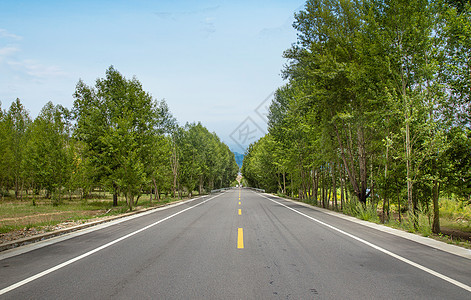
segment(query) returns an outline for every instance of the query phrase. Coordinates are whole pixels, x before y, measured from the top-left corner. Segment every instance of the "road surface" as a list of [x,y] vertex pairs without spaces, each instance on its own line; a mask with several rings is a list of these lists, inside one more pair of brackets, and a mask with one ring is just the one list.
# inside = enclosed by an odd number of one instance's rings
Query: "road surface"
[[471,259],[459,256],[334,216],[321,210],[310,208],[276,197],[247,190],[234,189],[220,194],[204,197],[165,209],[159,209],[138,217],[131,218],[34,246],[26,246],[0,253],[0,299],[471,299]]

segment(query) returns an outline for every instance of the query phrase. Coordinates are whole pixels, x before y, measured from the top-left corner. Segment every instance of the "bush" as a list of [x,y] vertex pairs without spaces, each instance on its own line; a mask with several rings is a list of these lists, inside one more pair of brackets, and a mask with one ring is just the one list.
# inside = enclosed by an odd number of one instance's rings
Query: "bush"
[[455,200],[447,199],[440,199],[440,215],[442,218],[446,218],[451,220],[455,220],[460,218],[469,222],[471,221],[471,206],[466,204],[464,201]]
[[372,206],[364,205],[359,202],[355,201],[353,201],[345,203],[343,210],[344,213],[358,218],[362,220],[373,222],[378,222],[380,221],[378,216],[377,211],[375,206]]

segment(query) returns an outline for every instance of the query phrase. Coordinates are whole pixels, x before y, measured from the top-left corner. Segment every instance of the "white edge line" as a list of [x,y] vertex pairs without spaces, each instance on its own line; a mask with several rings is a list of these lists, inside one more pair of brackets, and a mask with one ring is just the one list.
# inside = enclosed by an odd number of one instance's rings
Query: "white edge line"
[[312,217],[290,207],[284,204],[277,201],[271,199],[264,195],[260,195],[269,200],[293,211],[299,214],[320,224],[340,233],[360,242],[383,253],[395,258],[403,262],[419,269],[430,274],[448,282],[454,285],[471,292],[471,287],[447,276],[430,269],[396,254],[376,245],[344,231],[326,223]]
[[390,227],[384,225],[361,220],[351,216],[319,207],[310,205],[306,203],[284,198],[274,195],[267,194],[270,196],[299,205],[330,215],[374,229],[416,242],[442,251],[468,259],[471,259],[471,250],[458,246],[450,244],[445,243],[431,238],[422,236]]
[[99,247],[89,251],[81,255],[71,259],[37,274],[27,278],[21,281],[0,290],[0,295],[2,295],[20,287],[26,284],[44,276],[60,269],[75,262],[80,260],[104,249],[126,239],[150,228],[161,223],[178,215],[191,209],[201,205],[221,195],[222,193],[215,196],[205,200],[193,206],[187,208],[164,218],[151,224],[144,227],[136,231],[130,233],[124,236]]
[[201,199],[208,196],[203,196],[195,198],[188,200],[170,204],[165,206],[155,208],[141,213],[131,215],[88,227],[75,231],[43,240],[21,246],[21,247],[14,248],[0,252],[0,261],[5,259],[19,255],[53,244],[63,241],[85,234],[124,222],[137,218],[141,217],[160,211],[165,210],[176,207],[182,205],[190,203],[196,200]]

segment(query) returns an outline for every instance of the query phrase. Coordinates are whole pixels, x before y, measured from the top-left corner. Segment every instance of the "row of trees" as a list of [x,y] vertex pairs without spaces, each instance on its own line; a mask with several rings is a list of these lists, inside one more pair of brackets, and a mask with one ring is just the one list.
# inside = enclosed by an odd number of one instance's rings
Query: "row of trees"
[[409,220],[417,220],[417,210],[421,208],[433,210],[433,232],[440,232],[438,204],[440,194],[445,192],[459,199],[470,201],[471,187],[471,6],[469,1],[416,0],[411,1],[345,0],[308,0],[303,11],[296,14],[294,26],[298,33],[298,41],[283,54],[289,60],[283,71],[287,84],[278,90],[270,109],[268,134],[247,149],[242,170],[244,176],[251,185],[320,201],[326,207],[331,203],[338,209],[337,191],[340,190],[340,210],[349,194],[362,203],[382,204],[384,218],[389,218],[391,204],[409,209]]
[[157,200],[162,193],[171,193],[175,197],[185,191],[190,194],[197,189],[200,193],[228,185],[237,177],[238,168],[233,154],[226,145],[199,123],[179,126],[164,101],[157,102],[144,90],[137,78],[127,79],[111,66],[106,72],[106,77],[97,80],[95,86],[88,86],[80,80],[76,86],[74,107],[70,110],[59,105],[46,104],[36,119],[32,121],[27,111],[18,99],[5,111],[0,108],[0,190],[3,196],[13,189],[17,198],[44,190],[47,197],[57,201],[66,193],[70,194],[79,191],[83,197],[98,187],[113,193],[113,204],[118,205],[118,195],[123,194],[130,209],[136,204],[143,191],[151,192]]

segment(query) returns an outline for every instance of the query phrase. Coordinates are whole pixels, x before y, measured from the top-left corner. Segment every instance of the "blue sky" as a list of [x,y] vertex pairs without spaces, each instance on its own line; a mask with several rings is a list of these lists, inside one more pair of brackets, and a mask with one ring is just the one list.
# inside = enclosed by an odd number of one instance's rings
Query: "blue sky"
[[77,80],[82,79],[91,86],[97,78],[104,77],[105,71],[111,64],[126,77],[136,76],[146,91],[158,100],[166,99],[174,116],[182,123],[200,121],[211,131],[216,132],[233,150],[242,152],[242,148],[262,135],[266,128],[264,113],[272,92],[283,83],[280,73],[285,61],[281,54],[296,41],[296,33],[292,26],[294,12],[302,8],[305,1],[177,1],[51,1],[1,0],[0,5],[0,99],[3,109],[7,109],[13,100],[19,98],[34,118],[48,101],[71,108],[73,104],[73,94]]

